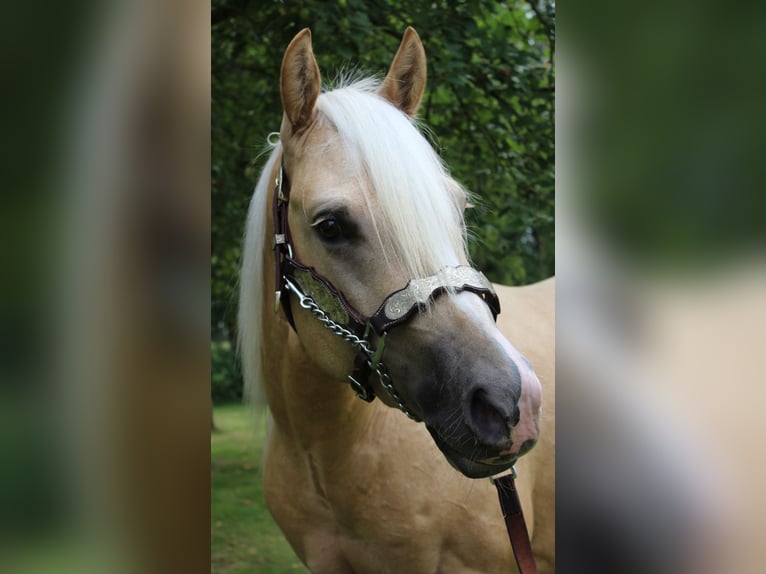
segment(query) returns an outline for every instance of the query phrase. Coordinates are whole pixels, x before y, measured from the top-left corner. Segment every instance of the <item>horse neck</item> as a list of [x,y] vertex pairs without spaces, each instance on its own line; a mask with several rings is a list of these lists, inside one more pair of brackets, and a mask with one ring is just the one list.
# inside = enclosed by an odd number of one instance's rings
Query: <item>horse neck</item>
[[357,398],[351,390],[348,384],[321,373],[301,343],[299,337],[282,318],[274,313],[273,306],[264,319],[264,333],[268,334],[265,342],[264,365],[265,393],[277,428],[298,446],[306,450],[314,451],[328,446],[335,452],[355,443],[368,425],[377,409]]

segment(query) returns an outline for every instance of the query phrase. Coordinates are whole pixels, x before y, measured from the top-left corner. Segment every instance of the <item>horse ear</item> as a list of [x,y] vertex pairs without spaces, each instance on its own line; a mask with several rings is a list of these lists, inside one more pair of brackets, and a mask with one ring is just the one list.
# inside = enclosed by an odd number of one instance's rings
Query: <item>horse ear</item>
[[308,126],[313,120],[315,116],[315,105],[321,89],[321,85],[319,69],[313,54],[311,39],[311,31],[307,28],[303,28],[293,39],[286,50],[281,67],[280,89],[284,111],[295,133]]
[[414,117],[420,104],[425,89],[427,72],[426,57],[420,38],[414,28],[408,27],[405,31],[399,48],[395,56],[387,75],[384,80],[380,90],[381,95],[409,116]]

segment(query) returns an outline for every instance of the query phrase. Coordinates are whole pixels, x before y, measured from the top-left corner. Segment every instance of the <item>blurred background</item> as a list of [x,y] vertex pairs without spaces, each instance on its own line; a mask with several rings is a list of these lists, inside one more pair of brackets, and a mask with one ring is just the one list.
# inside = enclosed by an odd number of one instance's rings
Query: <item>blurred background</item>
[[761,109],[766,87],[760,68],[766,54],[763,35],[764,7],[753,2],[731,6],[713,2],[643,2],[639,6],[589,0],[560,7],[557,16],[556,148],[557,398],[557,554],[566,572],[762,572],[764,546],[759,539],[765,523],[763,418],[762,327],[766,314],[765,220],[764,115]]
[[195,572],[209,569],[209,438],[210,404],[209,365],[210,150],[210,5],[205,2],[87,2],[67,0],[36,5],[6,3],[2,9],[3,129],[0,162],[4,179],[1,223],[4,270],[0,300],[1,351],[0,380],[0,572]]

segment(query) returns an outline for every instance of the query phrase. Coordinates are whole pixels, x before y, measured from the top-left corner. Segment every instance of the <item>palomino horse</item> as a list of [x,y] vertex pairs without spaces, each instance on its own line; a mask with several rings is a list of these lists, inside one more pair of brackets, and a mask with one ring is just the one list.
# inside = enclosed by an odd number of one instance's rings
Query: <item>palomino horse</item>
[[[506,471],[537,442],[536,448],[518,462],[518,486],[540,571],[553,571],[553,282],[518,288],[494,287],[467,263],[463,214],[467,197],[412,122],[425,88],[426,56],[417,33],[409,27],[384,82],[364,80],[320,94],[320,77],[307,28],[297,35],[286,50],[281,71],[281,94],[284,111],[279,140],[260,178],[249,210],[241,276],[240,347],[247,385],[263,387],[273,418],[264,461],[265,496],[272,514],[302,561],[315,573],[375,572],[423,573],[514,572],[516,568],[495,489],[489,480],[476,480]],[[499,296],[504,310],[495,324]]]

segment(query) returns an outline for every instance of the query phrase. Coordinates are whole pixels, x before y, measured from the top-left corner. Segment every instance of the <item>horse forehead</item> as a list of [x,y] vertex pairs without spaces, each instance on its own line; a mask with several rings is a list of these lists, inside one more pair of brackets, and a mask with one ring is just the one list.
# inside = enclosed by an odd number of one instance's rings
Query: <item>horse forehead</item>
[[356,175],[344,165],[318,162],[301,171],[301,181],[296,182],[301,195],[300,200],[304,209],[311,211],[320,210],[324,207],[345,207],[358,216],[362,216],[367,210],[367,201],[371,202],[370,207],[375,208],[376,200],[374,196],[366,199],[361,186],[367,184],[363,178]]
[[[352,208],[356,207],[363,208],[366,203],[362,187],[370,187],[369,179],[351,152],[343,143],[336,132],[328,128],[324,128],[312,134],[301,147],[295,150],[295,170],[298,180],[294,182],[302,194],[304,204],[314,204],[330,202],[343,203]],[[366,200],[374,204],[376,200],[373,193]]]

